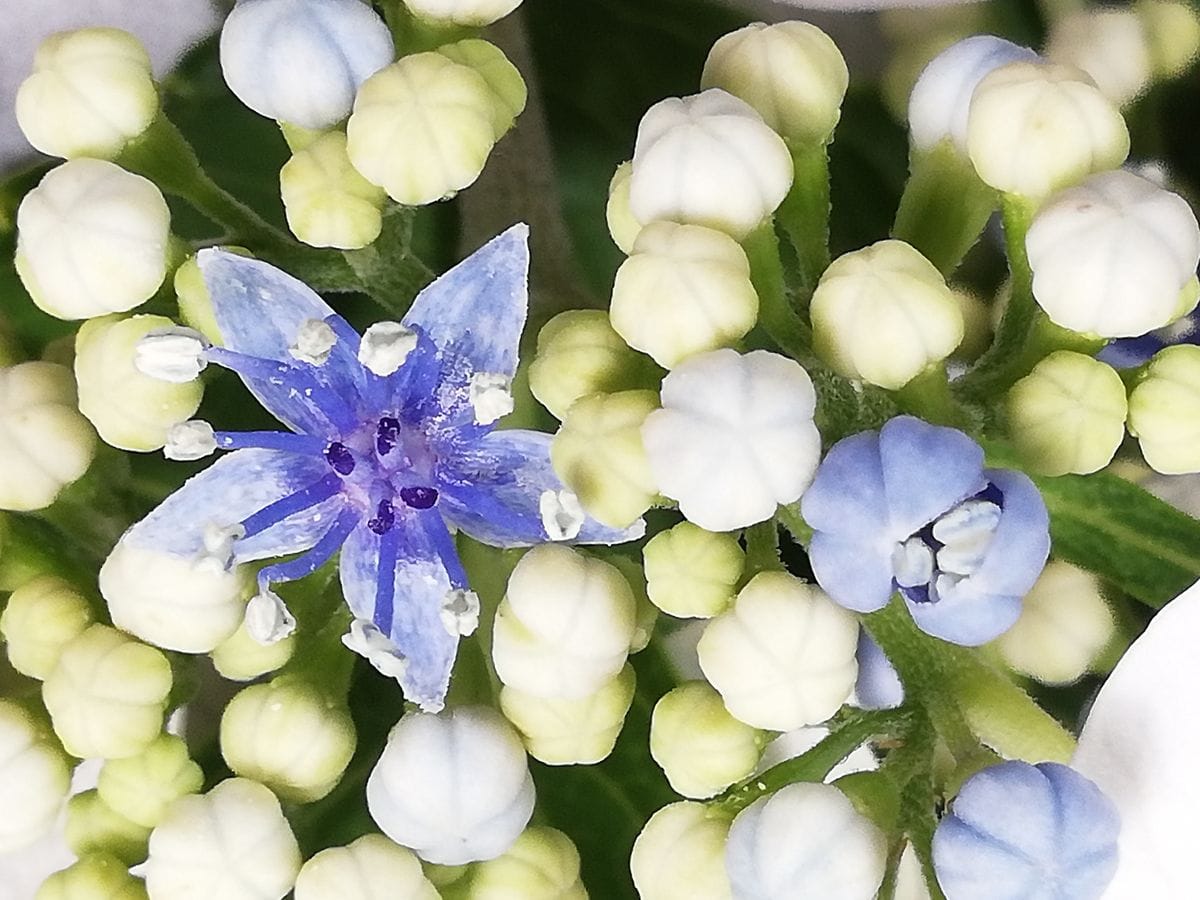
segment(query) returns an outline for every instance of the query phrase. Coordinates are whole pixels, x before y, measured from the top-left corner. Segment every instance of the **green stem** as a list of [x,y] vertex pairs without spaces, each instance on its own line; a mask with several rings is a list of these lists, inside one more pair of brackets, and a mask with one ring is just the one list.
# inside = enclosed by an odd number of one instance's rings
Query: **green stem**
[[784,527],[795,541],[803,546],[807,547],[814,532],[801,515],[798,503],[788,505],[782,505],[777,508],[775,517],[776,521]]
[[893,394],[898,407],[933,423],[953,427],[972,433],[978,432],[979,424],[978,417],[973,417],[968,411],[952,394],[944,365],[939,363],[931,366]]
[[823,144],[791,144],[790,148],[794,167],[793,185],[775,214],[795,250],[803,295],[810,297],[820,277],[830,262],[829,238],[830,190],[827,146]]
[[759,298],[759,324],[778,347],[805,366],[818,365],[812,352],[812,335],[810,326],[805,322],[790,303],[786,294],[784,274],[780,257],[778,240],[771,221],[760,226],[743,240],[743,246],[751,266],[751,280]]
[[745,528],[744,534],[746,545],[746,562],[744,580],[748,581],[760,572],[781,569],[782,565],[779,554],[779,542],[778,527],[774,519]]

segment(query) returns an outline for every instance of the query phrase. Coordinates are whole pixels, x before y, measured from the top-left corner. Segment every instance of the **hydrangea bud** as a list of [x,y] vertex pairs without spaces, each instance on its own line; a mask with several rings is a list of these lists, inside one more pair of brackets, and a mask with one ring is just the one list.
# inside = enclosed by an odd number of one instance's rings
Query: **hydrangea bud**
[[110,854],[102,853],[89,853],[68,867],[50,875],[39,888],[33,900],[148,900],[144,883],[129,872],[125,864]]
[[489,25],[508,15],[520,5],[521,0],[404,0],[406,6],[417,17],[433,24],[444,27],[452,25],[478,27]]
[[436,52],[408,55],[378,72],[361,86],[347,128],[347,151],[353,165],[368,181],[383,188],[392,199],[405,205],[423,205],[448,197],[476,181],[496,140],[492,89],[479,73]]
[[745,555],[734,534],[710,532],[686,521],[654,536],[643,549],[643,560],[649,598],[663,612],[676,617],[710,618],[723,612],[733,603],[745,564]]
[[1052,61],[1072,66],[1086,73],[1108,99],[1119,106],[1125,106],[1149,86],[1152,74],[1149,39],[1140,17],[1134,8],[1094,7],[1080,9],[1053,19],[1045,49],[1045,56]]
[[792,158],[783,140],[764,123],[751,106],[720,89],[711,89],[690,97],[666,99],[650,107],[640,122],[635,145],[630,186],[630,211],[642,223],[664,220],[700,225],[721,230],[740,240],[774,212],[790,189],[793,175]]
[[270,644],[264,644],[250,636],[244,621],[236,631],[211,651],[210,656],[217,671],[222,677],[232,681],[246,682],[279,669],[290,660],[295,650],[295,635],[289,635]]
[[967,141],[969,155],[979,177],[996,190],[1039,200],[1057,189],[1076,182],[1091,173],[1119,167],[1129,153],[1129,135],[1119,111],[1084,74],[1069,66],[1017,61],[994,70],[978,83],[972,98],[968,118]]
[[806,144],[820,144],[828,142],[840,117],[841,106],[849,81],[849,73],[840,51],[827,34],[807,22],[787,21],[774,24],[755,23],[719,38],[710,51],[700,80],[702,88],[720,88],[750,104],[773,130],[789,140]]
[[409,713],[394,727],[366,786],[367,805],[373,819],[391,839],[414,850],[425,861],[446,865],[456,865],[497,857],[510,847],[528,823],[534,804],[534,787],[521,741],[500,715],[485,707],[461,707],[439,714]]
[[636,679],[632,666],[627,663],[616,677],[608,680],[593,693],[581,698],[557,698],[540,696],[506,686],[500,692],[500,706],[505,716],[518,730],[530,755],[548,765],[592,764],[606,758],[612,751],[633,699]]
[[203,784],[203,771],[189,756],[186,744],[179,737],[169,734],[162,734],[135,756],[106,760],[100,771],[97,784],[98,795],[108,807],[128,820],[146,828],[153,828],[160,822],[168,806],[180,797],[199,792]]
[[482,77],[491,91],[494,135],[497,141],[512,128],[517,116],[524,110],[527,99],[527,89],[521,74],[498,47],[488,41],[477,39],[466,39],[438,47],[437,52],[455,62],[472,69]]
[[729,712],[742,721],[757,728],[786,731],[824,721],[836,712],[853,690],[857,674],[858,623],[855,617],[828,598],[820,588],[780,571],[760,572],[741,590],[732,609],[709,622],[697,646],[700,665],[706,677],[720,693]]
[[367,181],[351,164],[346,151],[346,135],[334,130],[323,135],[295,153],[280,171],[280,188],[289,227],[300,240],[312,246],[357,249],[372,243],[382,230],[382,210],[386,197],[384,191]]
[[76,407],[74,380],[69,369],[56,364],[36,361],[0,369],[0,509],[23,511],[41,509],[52,504],[62,489],[83,476],[95,453],[96,437],[92,428]]
[[1146,462],[1156,471],[1165,474],[1180,474],[1200,471],[1200,389],[1200,347],[1193,345],[1176,345],[1160,351],[1145,368],[1129,397],[1129,431],[1137,439]]
[[632,162],[628,161],[619,165],[610,181],[608,199],[606,205],[606,219],[610,235],[619,249],[627,255],[633,252],[634,243],[644,225],[634,217],[630,207],[630,184],[632,173]]
[[231,11],[221,31],[220,62],[226,83],[242,103],[261,115],[311,129],[326,129],[348,116],[358,88],[368,77],[391,62],[395,54],[390,30],[369,6],[355,0],[244,0]]
[[228,778],[204,795],[191,795],[175,800],[151,835],[145,871],[148,891],[157,900],[186,900],[197,897],[220,898],[224,900],[281,900],[291,890],[302,862],[297,842],[275,796],[264,786],[243,778]]
[[293,678],[279,678],[267,684],[258,684],[242,689],[228,704],[221,718],[220,739],[222,754],[234,774],[264,783],[286,802],[313,803],[328,794],[340,780],[356,747],[356,731],[347,709],[331,700],[313,685]]
[[34,57],[33,72],[18,88],[15,104],[16,119],[27,140],[42,153],[65,158],[82,157],[113,158],[132,140],[142,134],[159,112],[159,100],[148,53],[135,36],[115,28],[86,28],[52,34],[41,42]]
[[594,693],[621,670],[626,660],[635,629],[636,603],[628,582],[616,567],[560,544],[543,544],[527,552],[514,569],[495,619],[493,637],[493,658],[498,676],[503,683],[538,697],[580,699]]
[[652,815],[634,842],[630,863],[634,884],[642,900],[732,900],[732,893],[723,858],[723,851],[730,824],[729,816],[718,808],[691,801],[683,801],[667,805]]
[[66,811],[65,837],[68,847],[80,857],[90,853],[108,853],[129,866],[146,860],[147,844],[151,829],[133,822],[108,806],[94,789],[73,795],[68,801]]
[[1195,307],[1200,291],[1195,272],[1200,259],[1200,226],[1186,201],[1149,180],[1122,170],[1098,174],[1051,197],[1035,216],[1026,236],[1026,247],[1033,276],[1033,294],[1052,321],[1074,331],[1106,337],[1138,336],[1171,323]]
[[88,601],[63,580],[53,575],[43,575],[22,584],[10,596],[0,618],[0,632],[6,645],[8,660],[14,669],[33,678],[44,679],[54,667],[64,647],[91,624],[93,617]]
[[77,757],[119,758],[138,754],[157,737],[162,728],[167,698],[172,684],[172,672],[166,657],[156,649],[132,640],[117,630],[95,623],[64,647],[57,663],[43,683],[43,699],[52,719],[55,730],[67,751]]
[[696,225],[681,225],[670,222],[655,222],[640,230],[632,255],[619,267],[613,287],[610,316],[613,329],[632,347],[648,354],[660,365],[669,370],[685,358],[701,352],[735,344],[756,324],[760,302],[751,282],[749,260],[739,244],[723,232]]
[[439,900],[439,895],[422,871],[420,861],[408,850],[377,834],[368,834],[344,846],[332,847],[321,851],[305,862],[296,879],[294,891],[295,900],[340,900],[351,897],[361,900]]
[[587,900],[588,894],[580,879],[580,855],[569,837],[556,829],[543,826],[531,826],[524,831],[513,845],[501,856],[481,863],[471,869],[465,895],[472,900],[582,900]]
[[653,711],[650,730],[650,753],[666,775],[673,789],[684,797],[702,799],[714,796],[732,784],[750,775],[757,766],[765,740],[764,734],[733,717],[725,707],[719,694],[704,682],[695,680],[676,687],[659,700]]
[[648,464],[640,430],[648,414],[658,407],[658,397],[655,391],[636,390],[586,396],[572,404],[551,444],[551,461],[562,482],[574,492],[585,509],[599,522],[615,527],[628,527],[652,505],[657,492]]
[[25,710],[10,700],[0,700],[0,807],[5,813],[0,819],[0,853],[7,853],[28,847],[52,829],[69,790],[71,767],[57,742],[45,727],[38,722]]
[[35,304],[49,314],[70,321],[130,310],[155,295],[167,272],[170,212],[156,185],[107,161],[83,158],[70,160],[51,170],[22,200],[17,214],[18,236],[15,267]]
[[1161,78],[1174,78],[1184,73],[1195,60],[1200,48],[1200,17],[1188,3],[1171,0],[1139,0],[1136,7],[1149,41],[1151,60],[1155,75]]

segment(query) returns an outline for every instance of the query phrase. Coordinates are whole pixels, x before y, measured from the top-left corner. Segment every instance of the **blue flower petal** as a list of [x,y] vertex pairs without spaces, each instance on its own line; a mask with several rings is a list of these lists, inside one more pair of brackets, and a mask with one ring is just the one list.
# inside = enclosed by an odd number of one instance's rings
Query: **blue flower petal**
[[880,432],[880,456],[892,534],[900,541],[913,534],[960,502],[983,489],[983,450],[970,437],[955,429],[932,425],[911,416],[898,416],[885,423]]
[[822,589],[837,603],[847,609],[862,613],[873,612],[887,605],[893,590],[893,575],[891,561],[891,546],[876,540],[874,546],[829,532],[817,531],[812,538],[809,549],[809,556],[815,577]]
[[832,447],[820,465],[813,481],[801,499],[801,512],[807,523],[817,531],[846,536],[868,544],[887,529],[888,514],[877,432],[863,432],[841,440]]
[[1012,627],[1020,616],[1022,605],[1022,595],[1005,595],[988,593],[974,584],[974,577],[960,583],[954,591],[942,591],[937,602],[912,602],[906,598],[906,604],[917,626],[926,633],[943,640],[963,646],[979,646],[998,637]]
[[904,688],[897,672],[879,646],[865,630],[861,629],[856,654],[858,666],[858,676],[855,687],[856,704],[865,709],[889,709],[899,707],[904,701]]
[[1049,519],[1045,503],[1033,482],[1021,472],[1003,469],[989,469],[983,474],[1003,493],[1003,512],[984,559],[970,580],[978,584],[982,590],[998,594],[1009,594],[1022,597],[1031,590],[1044,568],[1050,550]]

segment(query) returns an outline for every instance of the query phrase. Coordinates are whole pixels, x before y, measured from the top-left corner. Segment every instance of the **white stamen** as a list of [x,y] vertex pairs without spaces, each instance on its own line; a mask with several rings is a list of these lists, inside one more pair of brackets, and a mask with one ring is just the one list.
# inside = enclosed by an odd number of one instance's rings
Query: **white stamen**
[[284,639],[295,631],[296,621],[281,598],[273,592],[264,588],[260,593],[254,596],[247,605],[244,622],[248,635],[257,642],[263,645],[272,645]]
[[577,497],[573,492],[565,489],[558,491],[546,490],[539,497],[539,509],[544,529],[550,541],[565,541],[574,539],[579,533],[586,517]]
[[209,522],[204,526],[203,537],[203,544],[206,558],[219,564],[223,570],[227,570],[232,563],[234,542],[245,536],[245,528],[240,524],[235,524],[228,526],[221,526],[214,522]]
[[894,576],[898,585],[907,589],[927,584],[933,576],[934,562],[934,552],[921,538],[914,536],[896,546],[892,555],[892,563]]
[[949,512],[933,524],[933,536],[945,545],[937,554],[938,568],[945,572],[964,576],[972,574],[982,562],[1001,517],[1001,510],[995,503],[981,500],[968,500]]
[[382,377],[389,375],[398,370],[417,344],[417,334],[395,321],[383,321],[371,325],[363,335],[358,352],[358,359],[365,367],[375,374]]
[[190,328],[175,327],[150,332],[138,341],[135,350],[134,364],[138,371],[152,378],[173,383],[185,383],[195,380],[208,364],[204,356],[207,346],[206,341],[200,333]]
[[935,602],[944,599],[951,599],[951,595],[956,592],[959,584],[967,580],[961,576],[956,574],[939,574],[934,582],[930,584],[929,599]]
[[440,613],[441,620],[447,631],[452,637],[468,636],[476,630],[479,624],[480,604],[478,596],[472,591],[460,589],[452,589],[445,595]]
[[491,424],[514,410],[514,402],[511,390],[511,378],[501,373],[480,373],[472,376],[469,388],[469,399],[474,411],[476,424],[484,425]]
[[364,657],[382,674],[399,680],[403,678],[408,666],[407,660],[395,650],[391,642],[372,622],[361,619],[353,619],[349,632],[342,637],[342,642],[346,647]]
[[297,360],[316,366],[323,365],[328,359],[337,339],[335,332],[329,324],[320,319],[310,318],[303,322],[297,332],[295,344],[288,348],[290,355]]
[[203,420],[191,420],[174,425],[168,430],[163,450],[166,459],[178,461],[194,461],[208,456],[217,450],[213,427]]

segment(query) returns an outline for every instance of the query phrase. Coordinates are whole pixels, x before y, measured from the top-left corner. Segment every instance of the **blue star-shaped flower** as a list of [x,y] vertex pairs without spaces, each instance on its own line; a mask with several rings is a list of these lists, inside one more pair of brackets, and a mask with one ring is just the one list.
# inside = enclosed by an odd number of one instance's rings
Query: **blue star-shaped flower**
[[424,289],[401,323],[379,323],[361,336],[308,287],[266,263],[215,250],[202,251],[198,257],[225,346],[211,348],[184,334],[174,338],[195,344],[197,365],[216,364],[237,372],[250,390],[291,432],[213,432],[202,422],[184,427],[195,458],[214,449],[234,451],[186,483],[123,537],[121,544],[188,559],[218,556],[225,569],[250,561],[301,553],[260,569],[256,602],[275,599],[270,585],[309,575],[341,549],[339,572],[345,598],[356,620],[346,642],[400,681],[407,698],[434,712],[443,704],[460,633],[469,633],[473,601],[451,532],[455,529],[494,547],[526,546],[552,539],[612,544],[639,537],[643,525],[621,532],[586,518],[551,469],[548,435],[524,430],[495,430],[494,420],[512,408],[508,386],[516,370],[519,339],[527,313],[527,227],[518,224]]

